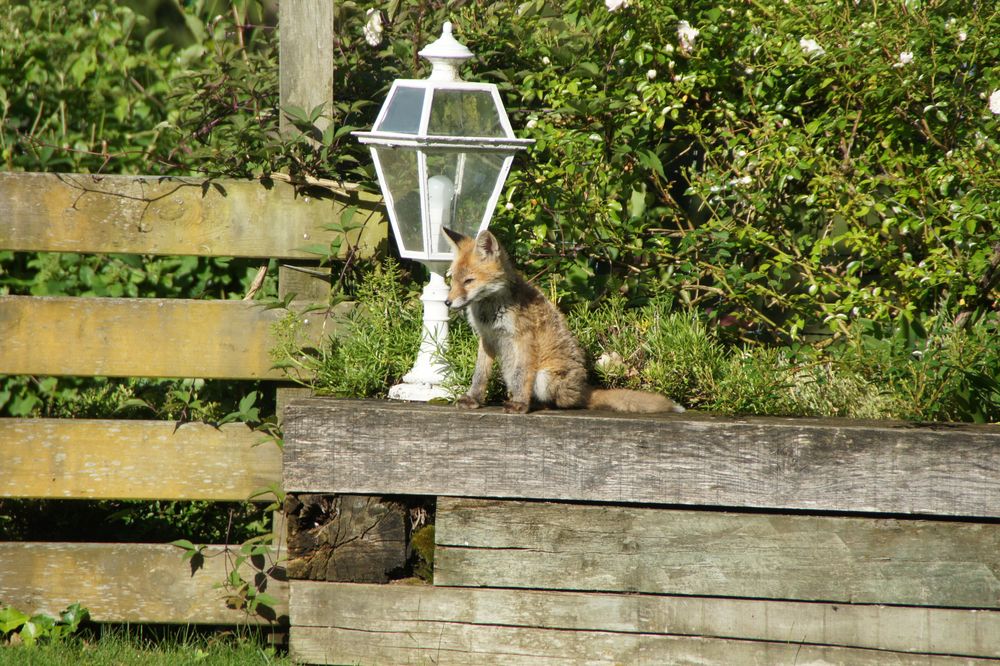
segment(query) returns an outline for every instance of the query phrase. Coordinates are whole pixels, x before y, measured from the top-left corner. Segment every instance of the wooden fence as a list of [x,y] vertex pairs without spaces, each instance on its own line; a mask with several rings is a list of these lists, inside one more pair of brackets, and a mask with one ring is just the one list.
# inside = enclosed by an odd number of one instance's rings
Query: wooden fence
[[[732,419],[693,414],[647,417],[569,411],[507,416],[492,408],[472,413],[452,408],[314,398],[293,401],[285,413],[284,485],[287,492],[437,497],[433,585],[388,585],[290,580],[291,649],[294,657],[308,663],[413,664],[997,664],[1000,659],[1000,430],[995,426],[941,426],[802,419]],[[385,548],[406,547],[386,540]]]
[[[302,190],[280,180],[256,181],[76,174],[0,173],[0,250],[245,257],[316,263],[306,246],[329,243],[338,235],[327,228],[348,205],[357,205],[366,225],[347,240],[369,256],[387,235],[375,198],[347,189],[336,194]],[[0,373],[11,375],[62,375],[282,380],[270,357],[273,323],[287,313],[247,301],[0,296]],[[281,479],[281,455],[276,445],[258,445],[263,437],[240,423],[215,428],[206,424],[147,421],[0,418],[0,498],[147,499],[242,501]],[[82,603],[98,622],[224,624],[251,621],[243,611],[228,608],[219,587],[228,572],[221,545],[208,547],[202,568],[195,572],[176,547],[160,544],[38,543],[0,542],[0,602],[26,611],[56,613],[70,603]],[[332,0],[300,0],[279,5],[281,104],[309,109],[332,101],[332,59],[321,54],[333,44]],[[304,281],[299,273],[282,269],[278,287],[282,298],[290,292],[324,301],[329,284]],[[279,600],[278,615],[286,614],[287,589],[283,581],[271,581],[268,592]],[[309,315],[309,328],[318,335],[332,321],[321,313]]]

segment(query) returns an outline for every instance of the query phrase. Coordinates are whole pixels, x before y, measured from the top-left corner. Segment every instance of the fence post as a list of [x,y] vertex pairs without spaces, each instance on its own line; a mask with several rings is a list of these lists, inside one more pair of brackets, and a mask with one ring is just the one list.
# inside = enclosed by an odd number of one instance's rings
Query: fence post
[[[296,106],[308,111],[323,103],[328,114],[331,110],[333,99],[334,0],[285,0],[279,4],[279,85],[280,107]],[[283,112],[280,119],[280,132],[286,136],[292,130],[291,125]],[[321,132],[329,121],[322,118],[317,124]]]

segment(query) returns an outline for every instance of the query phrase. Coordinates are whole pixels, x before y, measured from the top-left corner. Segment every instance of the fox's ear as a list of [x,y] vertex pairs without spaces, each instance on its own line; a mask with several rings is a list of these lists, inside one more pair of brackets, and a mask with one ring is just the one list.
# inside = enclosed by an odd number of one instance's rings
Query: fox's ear
[[485,258],[495,258],[500,252],[500,246],[498,241],[494,235],[488,230],[483,230],[478,235],[476,241],[476,247],[481,256]]
[[446,239],[453,250],[458,251],[460,243],[464,240],[468,240],[468,237],[458,232],[442,226],[442,230],[445,235]]

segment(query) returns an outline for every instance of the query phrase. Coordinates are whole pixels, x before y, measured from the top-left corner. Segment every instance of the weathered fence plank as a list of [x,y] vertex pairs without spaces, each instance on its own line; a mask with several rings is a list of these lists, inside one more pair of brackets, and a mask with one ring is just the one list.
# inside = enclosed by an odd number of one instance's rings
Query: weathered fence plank
[[291,402],[285,414],[285,490],[291,492],[338,493],[403,493],[445,496],[492,497],[891,513],[1000,517],[1000,428],[993,426],[955,426],[923,427],[894,422],[761,418],[736,419],[694,414],[641,417],[598,412],[552,411],[510,416],[492,408],[471,413],[451,407],[313,398]]
[[[997,662],[965,657],[927,655],[885,650],[875,650],[763,640],[748,640],[669,634],[669,628],[645,625],[646,633],[601,627],[622,625],[614,617],[614,611],[635,612],[648,598],[622,596],[605,604],[599,597],[555,599],[552,593],[522,593],[516,597],[508,592],[468,590],[460,593],[446,588],[409,588],[307,583],[295,581],[291,585],[291,645],[293,658],[309,663],[410,664],[753,664],[763,665],[812,663],[861,665],[910,664],[985,664]],[[554,606],[561,619],[574,614],[570,606],[575,601],[582,609],[572,623],[596,625],[586,630],[553,628],[552,619],[544,614]],[[308,617],[300,610],[307,604],[318,604],[323,612]]]
[[281,452],[275,444],[260,444],[264,437],[243,424],[228,424],[218,428],[204,423],[177,424],[164,421],[37,419],[6,418],[0,421],[0,497],[102,499],[148,499],[241,501],[281,480]]
[[[195,568],[190,561],[182,561],[182,550],[169,545],[135,544],[0,542],[0,600],[25,612],[42,612],[55,616],[69,604],[79,603],[90,611],[93,620],[100,622],[220,624],[260,622],[266,619],[249,616],[245,611],[228,608],[225,601],[227,592],[218,585],[227,579],[231,565],[221,553],[223,547],[213,546],[206,549],[202,566]],[[269,579],[267,591],[281,601],[276,611],[279,617],[287,615],[287,583]],[[254,571],[248,565],[244,577],[253,577]]]
[[747,514],[529,502],[439,498],[436,521],[435,583],[443,585],[630,592],[978,608],[1000,608],[1000,524],[819,516]]
[[[140,299],[0,296],[0,371],[7,374],[274,379],[285,378],[284,372],[275,368],[270,352],[276,341],[271,327],[288,312],[281,309],[267,309],[259,303],[231,300]],[[335,329],[339,313],[351,306],[343,303],[329,318],[322,312],[313,312],[302,319],[316,338]]]
[[386,237],[386,225],[377,209],[380,197],[348,189],[331,199],[320,191],[304,194],[286,182],[274,181],[209,180],[198,178],[32,173],[0,173],[0,248],[18,251],[38,251],[294,258],[317,258],[304,247],[327,244],[338,235],[324,226],[339,222],[342,210],[354,204],[360,208],[356,221],[366,223],[348,236],[369,257]]

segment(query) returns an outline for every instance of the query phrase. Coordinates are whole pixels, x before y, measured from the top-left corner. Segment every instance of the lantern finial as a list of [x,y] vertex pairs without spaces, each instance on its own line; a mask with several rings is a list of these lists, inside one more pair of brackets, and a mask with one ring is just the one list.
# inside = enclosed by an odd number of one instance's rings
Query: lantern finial
[[458,72],[458,68],[465,60],[470,58],[474,55],[467,47],[456,40],[452,35],[452,22],[444,22],[441,37],[421,50],[418,54],[432,63],[432,72],[428,78],[433,80],[450,81],[460,81],[461,77]]

